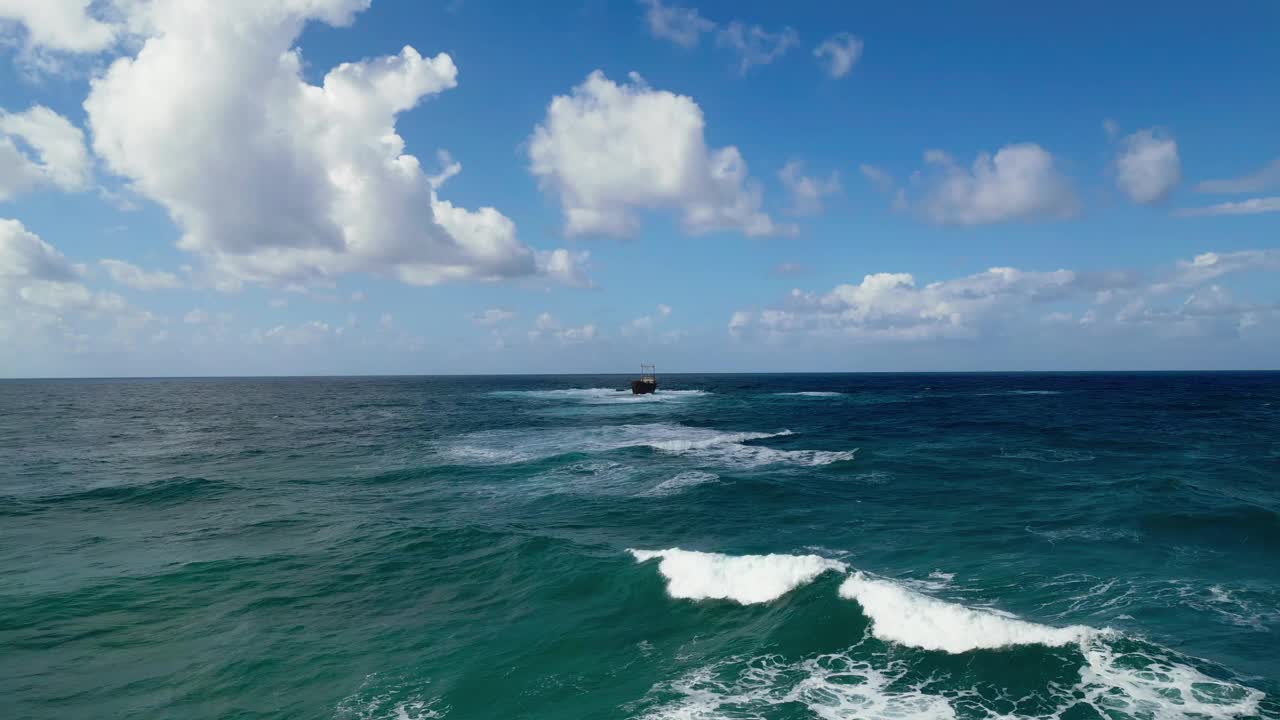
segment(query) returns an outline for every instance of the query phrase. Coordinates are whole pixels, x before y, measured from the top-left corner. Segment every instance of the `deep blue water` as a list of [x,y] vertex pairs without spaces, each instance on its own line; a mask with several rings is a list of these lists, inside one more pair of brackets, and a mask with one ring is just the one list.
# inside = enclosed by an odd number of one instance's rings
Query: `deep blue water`
[[658,396],[633,399],[620,376],[6,381],[0,389],[0,718],[471,718],[1280,717],[1280,373],[1197,374],[691,375],[661,377]]

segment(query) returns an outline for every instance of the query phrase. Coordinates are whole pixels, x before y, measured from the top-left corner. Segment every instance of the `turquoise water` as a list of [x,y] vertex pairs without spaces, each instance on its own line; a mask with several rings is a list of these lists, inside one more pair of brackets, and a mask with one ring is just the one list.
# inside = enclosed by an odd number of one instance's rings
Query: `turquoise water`
[[666,376],[656,397],[632,398],[621,376],[0,382],[0,718],[1085,718],[1280,717],[1280,374],[775,375]]

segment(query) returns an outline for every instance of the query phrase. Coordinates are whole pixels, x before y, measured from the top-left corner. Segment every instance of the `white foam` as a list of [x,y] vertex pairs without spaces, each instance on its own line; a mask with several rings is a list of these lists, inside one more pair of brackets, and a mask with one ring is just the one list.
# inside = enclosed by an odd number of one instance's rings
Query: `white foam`
[[774,432],[731,432],[666,423],[639,424],[526,430],[489,431],[463,436],[444,449],[445,454],[462,461],[486,464],[505,464],[522,462],[574,452],[591,453],[646,446],[665,453],[686,456],[712,464],[746,468],[774,464],[815,466],[853,459],[856,451],[783,450],[742,444],[749,441],[792,435],[790,430]]
[[1183,720],[1189,718],[1231,718],[1255,716],[1265,693],[1242,685],[1212,678],[1187,664],[1185,658],[1176,658],[1162,649],[1153,647],[1125,652],[1103,642],[1081,643],[1087,665],[1081,668],[1081,680],[1074,689],[1103,716],[1149,718],[1153,720]]
[[899,584],[869,577],[857,571],[840,586],[839,592],[842,597],[857,601],[872,623],[872,632],[877,638],[894,643],[955,654],[981,649],[992,649],[1018,645],[1036,644],[1058,646],[1079,642],[1097,631],[1084,626],[1054,627],[1028,622],[987,610],[975,609],[939,600],[913,591]]
[[490,394],[497,396],[520,398],[535,400],[545,400],[593,405],[602,405],[668,402],[686,400],[705,396],[711,393],[701,390],[661,390],[652,394],[634,395],[631,391],[614,388],[572,388],[566,389],[511,391],[496,391]]
[[679,493],[690,487],[717,481],[720,477],[713,473],[695,470],[681,472],[642,493],[643,496],[665,496]]
[[725,718],[753,718],[772,717],[781,709],[786,712],[800,705],[822,720],[848,720],[852,718],[917,718],[921,720],[951,720],[957,716],[946,698],[928,694],[916,687],[895,686],[907,670],[901,663],[889,663],[883,669],[841,654],[829,654],[791,664],[775,654],[747,659],[732,658],[688,672],[672,682],[659,684],[651,690],[650,695],[677,695],[676,699],[668,701],[640,716],[652,720],[719,720]]
[[780,554],[735,556],[673,549],[655,551],[628,549],[639,563],[660,557],[659,571],[667,580],[667,591],[672,598],[698,600],[715,599],[732,600],[744,605],[770,602],[830,571],[847,572],[845,563],[814,555],[790,555]]
[[777,395],[790,396],[817,397],[840,397],[844,395],[844,393],[831,391],[802,391],[798,392],[790,392],[776,393]]

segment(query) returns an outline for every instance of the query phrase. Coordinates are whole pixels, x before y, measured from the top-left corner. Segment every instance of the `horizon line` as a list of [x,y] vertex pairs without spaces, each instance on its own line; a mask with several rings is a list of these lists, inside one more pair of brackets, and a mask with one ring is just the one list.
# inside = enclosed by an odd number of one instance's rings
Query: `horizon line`
[[[474,378],[497,377],[538,377],[609,376],[628,377],[635,374],[627,372],[530,372],[463,373],[440,372],[436,373],[395,373],[264,375],[251,374],[221,375],[130,375],[108,376],[0,376],[0,382],[97,380],[183,380],[316,379],[337,378],[348,379],[469,377]],[[696,375],[703,376],[780,375],[1008,375],[1019,374],[1066,375],[1105,374],[1263,374],[1280,372],[1280,368],[1203,368],[1199,369],[1091,369],[1087,370],[1039,369],[1005,370],[852,370],[830,371],[678,371],[659,373],[668,376]]]

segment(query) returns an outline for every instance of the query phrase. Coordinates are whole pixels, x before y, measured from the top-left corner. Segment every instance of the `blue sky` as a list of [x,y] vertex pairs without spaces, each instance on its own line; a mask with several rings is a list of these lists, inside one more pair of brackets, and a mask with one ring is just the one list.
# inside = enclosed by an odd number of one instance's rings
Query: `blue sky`
[[421,3],[384,0],[51,0],[45,5],[0,1],[0,376],[55,376],[629,371],[642,360],[670,371],[753,371],[1274,368],[1280,365],[1280,137],[1278,5],[1226,3],[1211,23],[1194,4],[828,3]]

